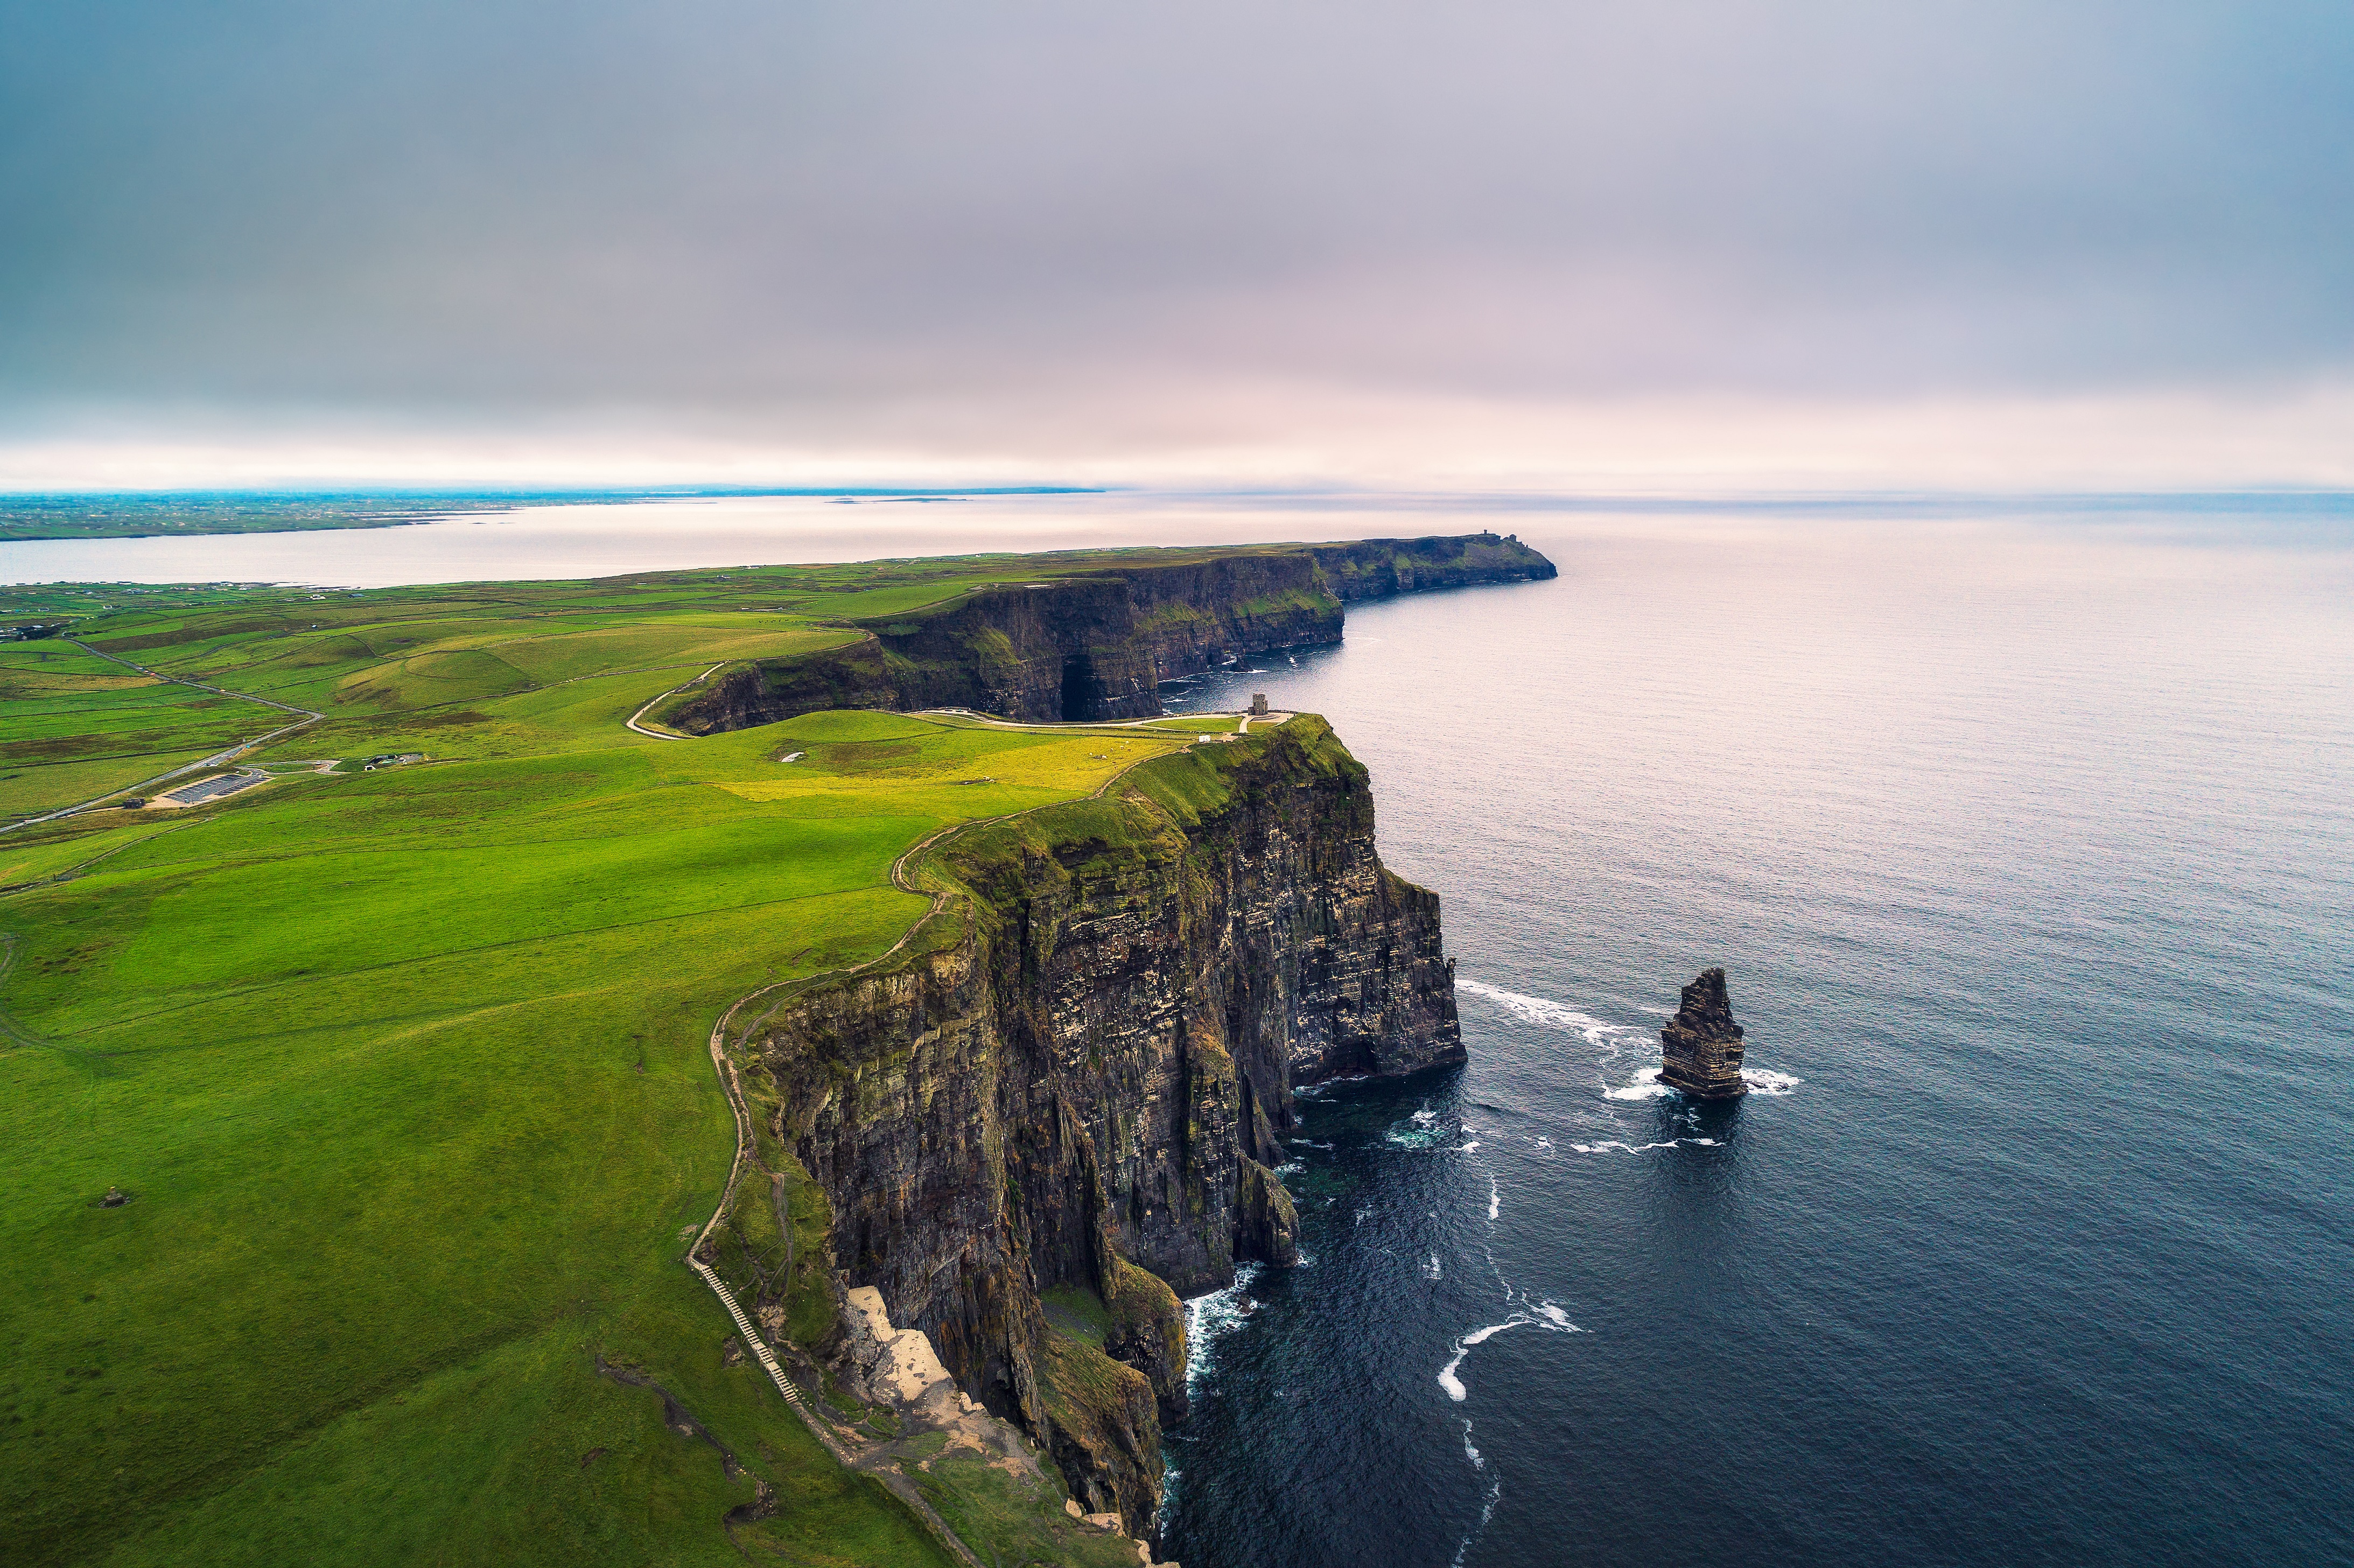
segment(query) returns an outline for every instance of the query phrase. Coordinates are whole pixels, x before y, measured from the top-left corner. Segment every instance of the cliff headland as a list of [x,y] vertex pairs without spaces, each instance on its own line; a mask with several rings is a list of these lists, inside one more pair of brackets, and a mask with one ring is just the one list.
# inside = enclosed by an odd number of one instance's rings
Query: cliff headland
[[1280,647],[1338,643],[1348,603],[1432,589],[1553,578],[1553,564],[1513,537],[1484,534],[1338,544],[1135,553],[1135,558],[1041,580],[970,584],[963,592],[906,612],[854,617],[833,623],[859,635],[845,646],[736,665],[657,712],[661,722],[689,734],[715,733],[831,708],[914,710],[959,706],[1029,721],[1092,722],[1161,715],[1159,682],[1214,669],[1225,661]]
[[[0,840],[0,1074],[19,1118],[0,1201],[0,1331],[17,1351],[1,1402],[0,1508],[27,1563],[495,1561],[726,1563],[762,1555],[938,1568],[991,1559],[1126,1568],[1160,1497],[1160,1426],[1183,1411],[1183,1293],[1296,1255],[1296,1215],[1275,1171],[1299,1086],[1335,1075],[1405,1074],[1461,1058],[1436,899],[1380,866],[1367,776],[1317,717],[1136,719],[1160,677],[1339,633],[1343,604],[1410,588],[1553,575],[1513,540],[1449,540],[897,561],[388,589],[73,585],[0,590],[0,613],[60,630],[0,646],[9,691]],[[869,711],[726,710],[726,691],[790,689],[849,654],[881,661]],[[871,711],[885,700],[996,708],[1005,718]],[[1070,700],[1095,726],[1019,723]],[[706,736],[663,727],[664,709],[708,714]],[[186,790],[233,770],[251,788]]]
[[[962,831],[920,862],[925,882],[949,895],[919,938],[886,962],[791,989],[729,1040],[730,1054],[754,1091],[774,1180],[823,1193],[841,1282],[878,1290],[894,1324],[923,1330],[963,1392],[1037,1438],[1090,1513],[1119,1514],[1131,1535],[1144,1535],[1161,1498],[1160,1422],[1183,1414],[1185,1349],[1177,1298],[1226,1284],[1241,1260],[1297,1261],[1293,1205],[1276,1175],[1296,1086],[1338,1076],[1403,1075],[1462,1060],[1450,967],[1441,953],[1437,900],[1379,864],[1367,775],[1320,720],[1305,715],[1140,765],[1111,793]],[[791,1282],[758,1277],[747,1248],[723,1234],[712,1253],[748,1299],[785,1314]],[[1044,1303],[1061,1293],[1094,1335],[1059,1326]]]

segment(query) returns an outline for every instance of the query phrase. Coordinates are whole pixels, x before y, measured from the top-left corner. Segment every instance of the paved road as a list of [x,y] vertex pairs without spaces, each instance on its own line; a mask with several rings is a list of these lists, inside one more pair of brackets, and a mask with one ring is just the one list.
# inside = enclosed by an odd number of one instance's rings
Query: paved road
[[148,789],[189,773],[225,766],[234,758],[321,720],[324,715],[291,705],[160,673],[70,638],[58,640],[155,679],[304,715],[295,723],[239,744],[196,762],[183,765],[144,780],[119,788],[74,805],[0,826],[0,833],[69,816],[90,809],[109,800]]

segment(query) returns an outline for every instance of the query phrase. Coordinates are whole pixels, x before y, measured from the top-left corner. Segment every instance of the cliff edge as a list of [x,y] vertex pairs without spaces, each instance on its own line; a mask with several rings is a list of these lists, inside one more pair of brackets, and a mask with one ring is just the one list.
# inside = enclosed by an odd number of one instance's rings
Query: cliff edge
[[[923,1330],[962,1392],[1034,1436],[1090,1512],[1120,1515],[1130,1535],[1145,1536],[1161,1497],[1160,1423],[1184,1411],[1184,1326],[1177,1298],[1227,1283],[1241,1260],[1296,1261],[1295,1212],[1276,1175],[1298,1086],[1336,1076],[1405,1074],[1463,1060],[1449,963],[1442,957],[1437,899],[1380,865],[1367,774],[1319,718],[1306,715],[1140,765],[1112,793],[963,830],[923,859],[919,875],[949,896],[893,961],[792,991],[728,1044],[765,1121],[760,1140],[822,1224],[832,1291],[875,1289],[893,1323]],[[787,1277],[747,1281],[779,1327],[832,1331]]]
[[737,664],[673,700],[656,715],[670,727],[698,735],[737,729],[832,708],[915,710],[958,706],[1032,722],[1113,720],[1159,715],[1159,683],[1276,648],[1341,641],[1346,604],[1438,588],[1553,578],[1554,565],[1511,535],[1478,535],[1180,552],[1164,565],[1144,552],[1136,563],[1035,581],[978,588],[907,613],[840,622],[864,635],[856,643],[807,654]]

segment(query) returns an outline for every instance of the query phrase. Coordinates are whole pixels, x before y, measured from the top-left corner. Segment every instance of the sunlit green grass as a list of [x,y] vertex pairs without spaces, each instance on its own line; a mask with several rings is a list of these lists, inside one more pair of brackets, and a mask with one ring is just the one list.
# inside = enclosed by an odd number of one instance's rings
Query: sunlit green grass
[[[0,1054],[7,1164],[0,1217],[0,1335],[12,1348],[0,1401],[0,1513],[23,1560],[162,1563],[735,1562],[722,1517],[752,1496],[710,1449],[662,1426],[659,1397],[599,1376],[596,1358],[644,1369],[798,1507],[753,1529],[807,1562],[934,1563],[938,1548],[873,1482],[839,1471],[752,1373],[719,1366],[727,1320],[677,1258],[717,1196],[734,1136],[704,1044],[715,1017],[746,990],[881,953],[927,906],[887,882],[893,857],[938,826],[1080,795],[1180,738],[961,728],[894,715],[832,715],[699,741],[650,742],[618,719],[667,681],[658,674],[593,680],[486,701],[477,720],[421,731],[440,760],[374,773],[303,778],[167,822],[82,826],[8,848],[19,878],[106,856],[77,879],[0,902],[16,959],[0,996],[24,1044]],[[127,1207],[95,1206],[111,1185],[133,1194]]]
[[55,639],[27,642],[0,642],[0,821],[55,810],[143,780],[276,727],[284,720],[269,708],[150,677]]
[[[416,752],[428,760],[369,773],[292,774],[264,789],[183,812],[100,811],[0,833],[0,1510],[9,1562],[160,1563],[941,1563],[940,1548],[876,1481],[843,1471],[788,1412],[754,1363],[721,1364],[732,1323],[679,1257],[719,1196],[735,1136],[705,1047],[715,1019],[747,991],[874,958],[896,943],[929,903],[890,885],[893,860],[940,827],[1084,797],[1134,762],[1181,748],[1193,727],[1063,730],[871,714],[822,715],[726,736],[665,742],[623,727],[641,705],[717,665],[823,648],[862,636],[845,620],[944,609],[974,587],[1098,568],[1121,557],[1088,553],[370,591],[99,586],[0,588],[0,609],[79,617],[66,634],[160,673],[323,714],[254,758],[264,765]],[[54,639],[0,645],[0,823],[117,789],[289,722],[283,711],[153,678]],[[984,1476],[938,1495],[1001,1542],[1034,1529]],[[664,1426],[661,1395],[599,1374],[600,1361],[661,1383],[748,1468],[731,1480],[716,1449]],[[822,1332],[832,1298],[811,1274],[789,1299],[799,1330]],[[792,1197],[798,1251],[824,1234],[822,1193]],[[778,1495],[772,1517],[726,1523],[758,1478]]]

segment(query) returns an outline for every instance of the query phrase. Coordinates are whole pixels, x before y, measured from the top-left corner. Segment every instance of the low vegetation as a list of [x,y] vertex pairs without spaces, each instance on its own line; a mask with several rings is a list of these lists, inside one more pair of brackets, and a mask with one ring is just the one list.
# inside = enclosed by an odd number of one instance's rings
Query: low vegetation
[[[825,714],[703,740],[661,740],[624,727],[639,707],[716,663],[840,641],[844,610],[917,607],[979,581],[1071,567],[1080,557],[669,575],[622,581],[323,594],[288,590],[8,589],[6,610],[68,616],[65,634],[0,648],[9,744],[80,734],[123,737],[119,757],[14,752],[5,803],[21,819],[140,779],[273,725],[272,711],[168,683],[175,675],[325,715],[261,754],[273,783],[190,810],[103,809],[0,834],[0,1128],[9,1155],[0,1177],[0,1499],[11,1563],[940,1563],[942,1548],[880,1483],[834,1465],[748,1360],[727,1364],[731,1324],[680,1256],[716,1201],[736,1137],[705,1048],[715,1020],[746,991],[870,959],[892,948],[928,903],[891,885],[893,860],[939,828],[1086,796],[1135,761],[1182,748],[1182,730],[1028,731],[877,714]],[[832,1303],[813,1263],[827,1224],[822,1196],[780,1150],[763,1150],[775,1190],[735,1215],[731,1266],[786,1278],[792,1332],[817,1338]],[[928,1482],[972,1517],[1053,1503],[940,1473]],[[290,764],[413,753],[419,762],[332,774]],[[154,678],[106,664],[81,645],[148,666]]]

